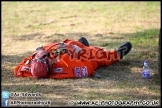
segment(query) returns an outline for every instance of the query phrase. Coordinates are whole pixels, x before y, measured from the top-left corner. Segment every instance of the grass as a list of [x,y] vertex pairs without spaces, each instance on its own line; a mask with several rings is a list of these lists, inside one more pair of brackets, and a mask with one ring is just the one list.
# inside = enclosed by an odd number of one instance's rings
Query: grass
[[[158,73],[158,43],[160,24],[160,9],[161,7],[160,2],[8,2],[2,1],[2,25],[1,64],[1,90],[7,90],[11,92],[30,92],[35,93],[37,92],[42,93],[42,97],[28,97],[24,98],[20,97],[13,97],[9,100],[51,100],[51,106],[69,106],[68,103],[71,99],[76,102],[80,100],[154,100],[161,100],[161,92],[160,88],[161,84],[161,79]],[[103,67],[96,70],[103,77],[100,79],[95,78],[79,79],[65,79],[61,80],[51,79],[38,80],[30,78],[18,78],[13,75],[13,69],[27,56],[33,53],[34,50],[38,47],[54,41],[62,41],[67,38],[69,39],[76,40],[82,36],[86,37],[92,46],[98,46],[107,50],[118,48],[124,41],[130,41],[133,47],[129,54],[121,61],[113,64],[107,67]],[[149,65],[151,69],[151,79],[142,79],[141,76],[143,62],[146,58],[149,62]]]

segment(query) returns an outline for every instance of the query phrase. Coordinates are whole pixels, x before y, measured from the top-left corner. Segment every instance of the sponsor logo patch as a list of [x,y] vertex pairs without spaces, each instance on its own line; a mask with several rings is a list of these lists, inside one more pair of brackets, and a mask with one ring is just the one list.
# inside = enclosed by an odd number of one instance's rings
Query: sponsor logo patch
[[76,75],[76,77],[81,77],[81,74],[80,67],[75,67]]
[[86,66],[82,66],[81,69],[82,73],[82,77],[88,77],[88,73],[87,68]]
[[62,68],[57,68],[53,70],[55,71],[53,72],[62,72]]

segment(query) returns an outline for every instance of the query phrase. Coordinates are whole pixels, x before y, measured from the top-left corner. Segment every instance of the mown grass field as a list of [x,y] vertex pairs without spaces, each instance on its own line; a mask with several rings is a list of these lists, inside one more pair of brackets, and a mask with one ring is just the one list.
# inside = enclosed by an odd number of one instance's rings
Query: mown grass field
[[[90,101],[97,100],[148,100],[150,101],[157,100],[161,102],[161,78],[158,71],[158,44],[160,24],[161,24],[160,11],[161,7],[160,2],[5,2],[1,2],[2,9],[1,25],[2,29],[1,44],[1,91],[5,90],[19,93],[23,92],[38,93],[36,92],[42,93],[42,96],[36,98],[30,97],[21,98],[23,97],[13,97],[9,100],[25,100],[29,101],[34,100],[51,100],[51,106],[69,106],[68,103],[71,99],[75,102],[82,100]],[[95,78],[77,79],[65,79],[61,80],[51,79],[43,79],[39,80],[31,78],[18,78],[14,76],[13,69],[27,56],[32,54],[38,46],[47,45],[45,44],[58,41],[62,41],[65,39],[77,40],[82,36],[86,37],[92,46],[98,46],[107,50],[116,48],[124,42],[129,40],[132,44],[132,49],[128,55],[121,61],[113,64],[107,67],[100,68],[96,71],[103,77],[99,79]],[[148,79],[143,79],[141,75],[144,60],[148,60],[151,71],[151,77]],[[159,106],[161,106],[160,102]]]

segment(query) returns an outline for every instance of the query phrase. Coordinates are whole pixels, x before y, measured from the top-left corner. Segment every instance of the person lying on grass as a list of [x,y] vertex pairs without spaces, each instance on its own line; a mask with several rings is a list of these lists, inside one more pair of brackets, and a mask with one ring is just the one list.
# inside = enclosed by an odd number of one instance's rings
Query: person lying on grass
[[99,67],[108,66],[113,63],[119,61],[131,50],[132,46],[131,42],[126,42],[121,45],[117,50],[112,50],[106,51],[98,47],[92,46],[90,46],[86,38],[82,37],[77,41],[67,39],[62,42],[54,43],[50,43],[44,46],[36,48],[35,52],[29,56],[23,59],[23,60],[19,65],[14,68],[14,75],[18,77],[31,77],[39,79],[42,78],[53,78],[57,79],[70,78],[83,78],[95,76],[97,77],[101,77],[100,75],[95,72],[95,70],[99,68]]

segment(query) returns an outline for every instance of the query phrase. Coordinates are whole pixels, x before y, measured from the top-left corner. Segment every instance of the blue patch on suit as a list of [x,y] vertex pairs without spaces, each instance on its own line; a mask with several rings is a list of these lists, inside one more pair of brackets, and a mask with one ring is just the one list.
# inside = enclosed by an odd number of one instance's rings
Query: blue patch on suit
[[81,77],[81,72],[80,67],[76,67],[75,69],[76,73],[76,77]]

